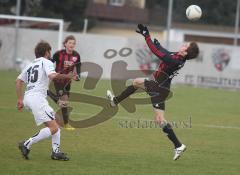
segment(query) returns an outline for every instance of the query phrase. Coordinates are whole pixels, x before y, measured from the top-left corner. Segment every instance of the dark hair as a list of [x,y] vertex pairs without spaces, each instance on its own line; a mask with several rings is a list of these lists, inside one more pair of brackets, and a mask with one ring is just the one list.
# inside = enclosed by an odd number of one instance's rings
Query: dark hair
[[36,58],[43,57],[45,56],[46,52],[51,51],[51,47],[50,44],[44,41],[41,41],[36,45],[35,50],[35,54]]
[[199,48],[196,42],[191,42],[189,45],[188,50],[187,48],[187,52],[186,59],[188,60],[193,59],[197,57],[199,53]]
[[75,37],[72,35],[67,36],[64,40],[63,43],[64,46],[69,40],[75,40],[76,41]]

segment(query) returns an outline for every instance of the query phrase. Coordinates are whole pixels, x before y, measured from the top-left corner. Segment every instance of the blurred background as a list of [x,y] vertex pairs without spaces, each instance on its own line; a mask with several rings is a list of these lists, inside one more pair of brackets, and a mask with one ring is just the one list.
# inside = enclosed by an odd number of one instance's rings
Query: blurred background
[[[0,20],[0,69],[21,69],[30,61],[34,58],[33,50],[36,43],[41,40],[47,40],[53,46],[53,52],[62,47],[62,40],[66,35],[73,34],[77,39],[77,45],[76,50],[80,52],[83,61],[89,61],[100,65],[104,71],[102,78],[111,78],[110,71],[113,62],[118,61],[125,61],[128,65],[128,69],[140,69],[144,74],[148,75],[148,70],[155,69],[159,61],[147,48],[143,38],[135,33],[136,25],[140,23],[146,24],[150,30],[152,38],[156,38],[166,47],[172,51],[176,51],[182,43],[192,41],[198,42],[200,46],[200,56],[182,70],[180,75],[175,80],[176,83],[188,84],[198,86],[224,87],[227,88],[240,88],[240,82],[239,35],[238,31],[239,23],[239,0],[201,0],[97,0],[70,0],[66,1],[62,0],[0,0],[0,14],[2,14]],[[185,9],[192,4],[200,5],[203,14],[200,20],[196,21],[191,21],[186,18]],[[15,20],[14,16],[26,16],[19,20]]]

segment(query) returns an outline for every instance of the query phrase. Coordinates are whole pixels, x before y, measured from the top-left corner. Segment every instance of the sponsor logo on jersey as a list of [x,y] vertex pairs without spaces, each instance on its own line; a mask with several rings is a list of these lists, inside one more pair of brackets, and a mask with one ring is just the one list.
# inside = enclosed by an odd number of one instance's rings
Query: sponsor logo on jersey
[[76,62],[77,61],[77,57],[72,57],[73,62]]
[[64,61],[64,66],[65,68],[70,67],[74,65],[74,62],[72,61]]

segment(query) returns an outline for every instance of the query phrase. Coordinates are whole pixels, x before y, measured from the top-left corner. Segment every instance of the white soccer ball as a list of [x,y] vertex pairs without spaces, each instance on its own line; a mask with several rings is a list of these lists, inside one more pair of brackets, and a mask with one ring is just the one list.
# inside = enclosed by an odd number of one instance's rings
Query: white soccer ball
[[200,19],[202,15],[202,11],[200,7],[196,5],[190,5],[186,10],[186,15],[189,20],[195,20],[193,21]]

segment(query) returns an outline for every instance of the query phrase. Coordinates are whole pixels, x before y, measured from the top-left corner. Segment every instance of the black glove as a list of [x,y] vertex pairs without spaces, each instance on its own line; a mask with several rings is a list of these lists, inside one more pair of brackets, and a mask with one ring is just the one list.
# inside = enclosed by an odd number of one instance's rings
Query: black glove
[[144,36],[144,37],[149,36],[149,31],[147,27],[141,24],[137,24],[139,25],[137,27],[139,28],[135,31],[138,33]]
[[155,47],[159,49],[161,46],[161,45],[157,39],[155,37],[154,40],[154,45],[157,46]]

